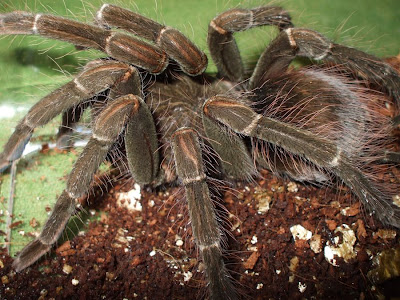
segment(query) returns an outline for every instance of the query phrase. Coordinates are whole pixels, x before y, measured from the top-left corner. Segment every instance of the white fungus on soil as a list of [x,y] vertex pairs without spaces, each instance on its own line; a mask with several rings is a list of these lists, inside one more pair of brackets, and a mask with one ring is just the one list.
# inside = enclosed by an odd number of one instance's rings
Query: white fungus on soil
[[193,276],[192,272],[188,271],[187,272],[183,272],[184,279],[184,283],[185,282],[189,281],[192,277]]
[[64,264],[63,267],[63,271],[65,274],[69,274],[71,273],[73,269],[72,266],[68,265],[69,264]]
[[304,292],[306,289],[307,288],[307,284],[304,283],[304,284],[300,282],[298,284],[298,288],[300,292],[300,293],[304,293]]
[[[325,258],[328,262],[334,266],[338,266],[335,256],[343,258],[345,262],[349,262],[351,259],[355,258],[357,254],[354,247],[356,240],[356,236],[353,230],[346,224],[342,224],[342,225],[336,228],[334,232],[336,234],[340,233],[342,235],[342,239],[337,235],[333,240],[333,245],[328,241],[324,249],[324,254]],[[343,242],[339,243],[340,239]]]
[[303,226],[299,225],[295,225],[289,228],[292,234],[294,240],[299,239],[303,240],[307,240],[311,239],[312,235],[312,232],[304,228]]
[[287,190],[290,192],[298,192],[298,187],[296,183],[294,182],[289,182],[287,185]]
[[258,204],[257,205],[257,213],[260,214],[264,214],[269,211],[270,207],[270,203],[272,202],[272,198],[270,194],[257,188],[256,188],[254,193],[255,199]]
[[141,189],[139,185],[135,183],[133,189],[125,193],[118,193],[117,196],[117,204],[118,206],[127,208],[128,210],[135,211],[142,211],[142,206],[139,200],[141,199]]
[[320,253],[322,250],[322,241],[321,236],[320,234],[317,234],[313,235],[309,242],[311,250],[315,253]]

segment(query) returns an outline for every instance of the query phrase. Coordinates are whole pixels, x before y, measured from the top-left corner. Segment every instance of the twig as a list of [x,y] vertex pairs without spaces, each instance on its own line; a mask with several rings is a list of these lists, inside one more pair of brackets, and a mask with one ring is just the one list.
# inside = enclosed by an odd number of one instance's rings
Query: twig
[[13,212],[15,188],[15,180],[18,160],[14,160],[12,164],[10,174],[11,179],[10,184],[10,194],[8,204],[8,215],[6,223],[7,236],[6,234],[7,242],[6,247],[8,255],[9,253],[10,255],[11,238],[11,234],[12,230],[11,228]]

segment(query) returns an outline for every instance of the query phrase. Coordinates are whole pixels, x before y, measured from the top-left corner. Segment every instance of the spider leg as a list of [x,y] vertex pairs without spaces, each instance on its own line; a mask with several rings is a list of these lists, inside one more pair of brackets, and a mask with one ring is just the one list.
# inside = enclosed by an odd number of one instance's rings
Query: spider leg
[[375,213],[380,220],[393,226],[400,227],[400,210],[394,206],[392,198],[376,188],[375,186],[353,162],[346,154],[345,150],[341,149],[332,141],[318,136],[307,131],[294,126],[256,113],[248,106],[239,102],[226,97],[218,96],[208,99],[204,106],[204,113],[213,119],[232,129],[235,132],[260,139],[278,146],[292,153],[305,158],[319,167],[323,168],[335,174],[344,181],[345,184],[350,187],[355,195],[357,195],[371,211]]
[[[125,148],[129,170],[136,182],[142,185],[152,183],[158,174],[159,168],[159,160],[158,141],[154,119],[152,114],[147,104],[140,98],[144,97],[142,87],[142,81],[138,71],[136,70],[125,77],[123,81],[118,82],[109,92],[107,99],[113,100],[128,94],[139,95],[138,100],[140,104],[138,108],[138,112],[131,116],[126,126],[125,137]],[[92,107],[99,112],[94,112],[96,120],[98,114],[103,110],[104,103],[100,103],[99,108],[96,108],[96,102]]]
[[266,49],[260,57],[249,83],[251,89],[259,87],[266,81],[279,75],[286,71],[289,65],[296,56],[306,57],[317,60],[339,64],[347,68],[357,76],[384,87],[396,100],[398,107],[400,107],[400,77],[396,70],[388,64],[373,56],[356,49],[333,43],[319,33],[308,29],[296,28],[289,28],[282,31],[278,36]]
[[85,101],[78,104],[68,109],[63,113],[61,125],[60,125],[58,130],[56,142],[57,148],[62,149],[66,149],[72,147],[72,143],[71,136],[74,131],[74,125],[79,122],[83,113],[87,108],[91,104]]
[[88,99],[119,82],[126,80],[136,70],[124,63],[109,60],[107,61],[97,61],[89,63],[81,73],[73,80],[52,92],[43,98],[31,108],[27,114],[19,123],[4,147],[4,151],[0,155],[0,172],[4,171],[12,162],[20,157],[35,128],[46,124],[52,119],[64,111],[79,104],[83,99]]
[[128,35],[103,29],[103,28],[51,15],[33,14],[25,12],[11,12],[13,13],[0,14],[0,35],[11,34],[40,35],[45,37],[69,42],[77,46],[99,50],[120,61],[126,62],[142,68],[154,74],[159,74],[165,69],[168,63],[168,57],[160,48],[136,38]]
[[200,255],[205,265],[206,274],[209,283],[210,299],[235,299],[236,295],[230,279],[230,276],[226,269],[222,258],[221,241],[221,233],[218,225],[216,216],[206,181],[206,175],[204,171],[200,145],[197,133],[192,128],[181,128],[176,131],[172,137],[172,147],[174,155],[177,173],[185,188],[193,234],[197,245],[200,251]]
[[186,37],[180,32],[173,28],[167,27],[141,15],[114,5],[104,4],[96,15],[96,21],[101,25],[108,27],[115,27],[124,29],[138,36],[146,39],[155,43],[159,48],[164,50],[168,56],[177,62],[181,66],[183,71],[188,74],[194,76],[203,73],[207,65],[207,56],[201,51]]
[[88,190],[92,181],[94,174],[104,159],[110,147],[120,134],[128,120],[132,115],[136,114],[140,105],[140,100],[135,96],[131,94],[120,98],[110,103],[99,116],[95,123],[92,136],[76,162],[73,169],[70,173],[66,188],[58,199],[52,212],[49,218],[46,222],[39,236],[22,250],[14,261],[13,266],[17,272],[27,267],[36,261],[51,248],[52,244],[56,242],[74,211],[77,204],[77,199],[83,196]]
[[150,110],[144,101],[140,100],[140,105],[136,114],[131,117],[126,127],[125,140],[125,146],[129,169],[136,182],[142,185],[151,183],[157,176],[159,169],[159,160],[158,142],[155,124]]
[[[141,95],[143,98],[141,84],[141,80],[138,72],[134,71],[123,78],[123,80],[117,82],[111,88],[97,94],[91,98],[77,104],[64,112],[62,118],[62,122],[57,135],[57,148],[68,148],[71,146],[71,142],[70,138],[75,124],[78,123],[84,112],[87,108],[91,107],[91,118],[93,122],[107,105],[108,102],[128,94]],[[96,63],[91,61],[90,65],[94,65]],[[99,60],[100,64],[103,60]]]
[[288,13],[280,7],[265,6],[252,9],[241,9],[239,8],[226,11],[216,17],[210,22],[208,30],[208,44],[211,56],[217,67],[220,76],[235,82],[238,82],[244,79],[244,70],[238,47],[233,36],[233,32],[243,31],[257,26],[272,25],[278,26],[280,30],[288,27],[292,27],[291,19]]
[[203,114],[202,119],[203,124],[208,140],[212,146],[213,150],[217,153],[221,163],[224,175],[236,179],[242,179],[246,180],[252,178],[257,172],[255,165],[252,160],[251,156],[243,140],[233,132],[229,131],[215,123],[215,121]]

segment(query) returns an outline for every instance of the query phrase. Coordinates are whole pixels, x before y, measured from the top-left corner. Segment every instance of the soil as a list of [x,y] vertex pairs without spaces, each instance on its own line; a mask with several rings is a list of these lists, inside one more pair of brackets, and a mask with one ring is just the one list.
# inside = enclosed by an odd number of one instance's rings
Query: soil
[[[384,250],[397,248],[398,257],[400,241],[399,231],[382,226],[363,210],[356,199],[352,198],[346,187],[320,188],[309,185],[303,185],[274,177],[269,172],[262,172],[263,178],[251,184],[239,184],[225,193],[223,201],[227,210],[219,210],[226,229],[226,261],[242,299],[369,299],[391,295],[400,295],[395,289],[397,283],[395,278],[385,284],[377,285],[369,271],[375,268],[372,258]],[[160,191],[142,191],[141,211],[128,209],[129,200],[116,200],[136,186],[131,180],[117,181],[107,194],[99,188],[89,197],[86,209],[90,214],[96,214],[100,217],[72,239],[63,243],[52,253],[21,273],[15,273],[11,267],[13,259],[5,253],[0,254],[0,299],[202,299],[207,292],[202,263],[198,261],[198,253],[194,245],[181,189],[173,187]],[[339,244],[345,240],[345,232],[339,233],[338,227],[353,230],[356,240],[346,259],[337,256],[329,262],[324,253],[324,246],[335,245],[335,237],[339,237]],[[308,240],[304,237],[295,238],[291,231],[292,225],[300,225],[312,233],[312,238]],[[390,173],[398,175],[398,170],[394,169]]]

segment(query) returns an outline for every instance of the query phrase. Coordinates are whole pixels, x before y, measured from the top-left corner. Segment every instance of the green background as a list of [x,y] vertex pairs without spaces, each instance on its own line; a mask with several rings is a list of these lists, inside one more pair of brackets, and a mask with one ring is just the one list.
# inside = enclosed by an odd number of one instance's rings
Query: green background
[[[26,113],[30,106],[50,91],[69,80],[88,59],[103,55],[94,51],[78,51],[72,46],[65,43],[46,40],[39,37],[0,36],[0,147],[4,144],[20,118]],[[274,1],[272,5],[280,5],[290,12],[296,26],[307,27],[321,32],[334,41],[358,48],[381,57],[394,56],[400,52],[400,0],[360,0],[346,1],[318,0],[288,1]],[[65,179],[76,157],[75,153],[57,154],[51,151],[51,155],[34,154],[18,162],[14,215],[14,222],[23,220],[22,224],[13,230],[12,251],[17,251],[32,238],[20,234],[19,231],[39,231],[39,226],[33,229],[28,223],[33,217],[42,225],[47,216],[46,205],[51,207],[65,185]],[[160,22],[179,29],[207,53],[206,40],[208,22],[219,13],[233,7],[252,7],[269,4],[265,1],[242,1],[212,0],[190,1],[186,0],[128,1],[107,1],[133,10]],[[46,0],[18,1],[0,0],[0,13],[18,10],[56,14],[83,21],[91,22],[96,11],[102,5],[102,1],[92,1],[72,0],[64,1]],[[236,36],[245,62],[250,63],[255,61],[259,54],[276,34],[274,29],[262,28],[239,33]],[[10,182],[8,173],[0,175],[0,223],[0,230],[5,231],[5,221]],[[47,126],[36,131],[33,141],[39,144],[43,141],[52,141],[60,119],[56,119]],[[211,62],[208,71],[215,72],[215,68]]]

